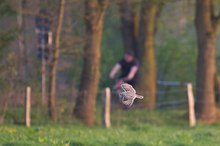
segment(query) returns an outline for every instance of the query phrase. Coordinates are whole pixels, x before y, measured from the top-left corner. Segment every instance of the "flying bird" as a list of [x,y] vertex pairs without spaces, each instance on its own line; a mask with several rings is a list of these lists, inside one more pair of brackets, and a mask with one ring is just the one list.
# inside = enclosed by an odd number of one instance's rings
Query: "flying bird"
[[132,105],[135,99],[136,98],[143,99],[144,97],[140,95],[138,95],[137,96],[136,91],[130,84],[125,83],[121,84],[121,90],[123,91],[119,92],[119,96],[123,104],[129,107]]

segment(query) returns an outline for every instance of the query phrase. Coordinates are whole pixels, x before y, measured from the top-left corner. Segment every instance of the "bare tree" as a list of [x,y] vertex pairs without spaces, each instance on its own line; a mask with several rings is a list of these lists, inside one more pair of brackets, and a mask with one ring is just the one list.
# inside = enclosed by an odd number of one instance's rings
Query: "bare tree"
[[57,65],[59,56],[60,42],[60,36],[62,27],[64,12],[65,0],[59,0],[59,7],[58,20],[56,29],[55,40],[55,47],[53,51],[53,56],[51,65],[50,69],[49,84],[49,89],[48,106],[48,113],[50,118],[54,121],[58,120],[57,119],[56,108],[56,83]]
[[85,42],[86,42],[84,49],[84,62],[81,80],[79,92],[77,99],[76,104],[74,111],[76,117],[82,120],[85,124],[90,125],[94,124],[95,120],[95,115],[96,99],[98,87],[98,83],[100,75],[99,68],[100,70],[100,48],[102,36],[103,22],[103,18],[105,10],[106,9],[108,0],[85,0],[85,14],[86,38]]
[[216,106],[214,94],[215,62],[215,51],[217,32],[218,29],[220,24],[220,14],[216,15],[214,13],[213,0],[197,0],[196,3],[196,11],[195,24],[197,36],[198,47],[197,68],[196,93],[197,97],[196,104],[196,115],[198,119],[199,120],[203,122],[212,122],[216,120],[217,113],[216,112]]

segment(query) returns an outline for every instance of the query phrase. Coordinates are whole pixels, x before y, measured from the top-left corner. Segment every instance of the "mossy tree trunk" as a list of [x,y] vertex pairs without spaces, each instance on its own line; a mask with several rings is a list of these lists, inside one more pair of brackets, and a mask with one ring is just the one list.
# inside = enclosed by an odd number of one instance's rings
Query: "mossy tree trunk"
[[155,28],[156,26],[155,21],[158,9],[158,7],[157,3],[155,3],[147,1],[143,1],[142,4],[140,17],[139,38],[139,47],[141,60],[140,71],[140,79],[138,87],[139,91],[140,89],[140,94],[144,96],[145,97],[142,103],[144,107],[151,109],[155,107],[156,105],[156,74],[157,76],[156,65],[154,47]]
[[100,74],[100,48],[102,35],[103,23],[103,17],[105,10],[107,6],[107,0],[85,0],[85,14],[86,38],[85,42],[86,42],[84,49],[84,62],[81,80],[79,92],[76,102],[76,105],[74,111],[75,116],[81,120],[83,122],[88,125],[93,125],[95,122],[95,118],[96,98],[98,89],[98,85]]
[[215,69],[215,54],[216,40],[217,30],[219,26],[220,22],[220,15],[216,16],[214,14],[213,5],[213,1],[211,0],[197,0],[196,3],[196,12],[195,23],[197,36],[198,48],[197,66],[197,70],[196,77],[197,75],[196,84],[196,98],[197,96],[196,105],[196,115],[198,120],[204,122],[208,123],[213,122],[215,121],[217,116],[216,107],[214,87]]

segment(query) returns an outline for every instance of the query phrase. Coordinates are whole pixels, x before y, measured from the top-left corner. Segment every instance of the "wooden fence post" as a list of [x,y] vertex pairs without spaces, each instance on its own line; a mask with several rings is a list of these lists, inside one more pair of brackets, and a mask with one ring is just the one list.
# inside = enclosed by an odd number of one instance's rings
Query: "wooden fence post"
[[194,127],[196,124],[195,111],[194,106],[195,108],[194,104],[195,105],[193,93],[193,88],[191,83],[187,83],[187,89],[188,101],[189,115],[189,123],[190,127]]
[[107,128],[109,128],[111,125],[110,117],[111,103],[111,92],[109,87],[108,86],[105,90],[105,98],[104,96],[105,100],[104,98],[103,113],[103,125]]
[[31,121],[31,115],[30,117],[31,111],[31,88],[29,85],[26,89],[25,104],[25,123],[26,127],[30,127]]

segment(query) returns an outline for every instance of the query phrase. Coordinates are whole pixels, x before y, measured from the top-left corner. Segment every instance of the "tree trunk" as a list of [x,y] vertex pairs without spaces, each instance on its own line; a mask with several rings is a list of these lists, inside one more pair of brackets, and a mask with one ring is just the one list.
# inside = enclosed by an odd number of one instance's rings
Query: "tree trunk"
[[60,42],[60,36],[62,27],[64,12],[65,0],[60,0],[59,3],[59,10],[57,26],[56,30],[55,47],[53,53],[53,57],[50,70],[49,83],[49,89],[48,106],[48,113],[50,118],[54,121],[58,120],[57,119],[56,108],[56,81],[57,65],[59,56]]
[[86,37],[84,51],[84,63],[81,80],[79,92],[77,99],[76,104],[74,111],[76,117],[80,119],[83,122],[88,125],[93,125],[95,122],[95,117],[96,99],[98,87],[98,83],[100,75],[99,68],[100,70],[100,48],[102,35],[103,21],[103,17],[105,9],[107,4],[107,0],[85,0],[85,13]]
[[20,61],[19,70],[20,74],[20,78],[23,82],[27,81],[25,80],[27,77],[27,73],[26,75],[27,69],[27,65],[28,63],[27,58],[27,54],[25,46],[25,18],[23,12],[23,11],[26,7],[26,0],[20,0],[18,1],[18,5],[17,22],[19,30],[18,37],[19,54],[19,58],[21,62]]
[[197,0],[196,3],[196,14],[195,23],[197,36],[198,48],[197,69],[196,89],[196,94],[197,98],[196,103],[196,115],[199,121],[210,123],[216,120],[216,107],[215,98],[214,87],[215,65],[215,56],[216,34],[216,30],[214,26],[215,26],[215,21],[213,21],[212,12],[213,11],[212,6],[212,0]]
[[124,46],[125,50],[132,50],[135,54],[136,57],[138,57],[138,53],[137,38],[138,21],[138,17],[137,12],[135,8],[135,3],[128,0],[123,0],[119,2],[119,7],[121,22],[121,29],[123,41]]
[[156,105],[156,74],[157,74],[156,70],[156,66],[154,48],[155,27],[156,27],[155,21],[158,8],[158,5],[152,2],[144,1],[143,0],[140,17],[139,36],[139,47],[141,59],[140,74],[140,79],[138,87],[138,91],[139,89],[141,94],[145,97],[142,103],[144,107],[151,109],[155,107]]

